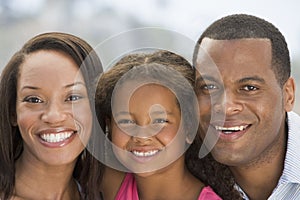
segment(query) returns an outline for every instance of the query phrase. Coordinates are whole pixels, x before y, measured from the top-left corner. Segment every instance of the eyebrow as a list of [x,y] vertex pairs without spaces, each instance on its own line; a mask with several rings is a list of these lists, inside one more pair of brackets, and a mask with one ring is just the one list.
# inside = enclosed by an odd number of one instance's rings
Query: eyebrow
[[241,79],[236,82],[241,83],[245,83],[251,81],[256,81],[261,83],[265,83],[265,80],[264,79],[257,76],[253,76],[251,77],[246,77]]
[[85,87],[86,87],[85,83],[81,82],[77,81],[79,82],[71,83],[73,84],[69,84],[63,87],[67,88],[74,87],[74,86],[81,85]]
[[163,111],[153,111],[155,112],[151,112],[150,114],[161,115],[161,114],[165,114],[166,113],[168,115],[172,115],[175,113],[171,112],[165,111],[167,112]]
[[[85,87],[87,86],[82,82],[74,82],[76,83],[69,84],[65,86],[64,87],[64,88],[68,88],[73,87],[79,85],[81,85]],[[28,89],[33,90],[37,90],[41,89],[41,88],[34,86],[26,85],[20,90]]]
[[[241,83],[243,83],[251,81],[255,81],[263,83],[265,83],[265,80],[262,78],[258,76],[253,76],[251,77],[246,77],[241,79],[236,82]],[[203,76],[201,76],[196,79],[196,83],[199,82],[207,80],[212,81],[216,81],[214,77],[205,75]]]
[[195,83],[205,81],[205,80],[212,81],[216,81],[216,79],[214,77],[206,75],[201,76],[197,77]]
[[[132,115],[134,114],[126,111],[122,111],[117,113],[113,116],[117,117],[123,115]],[[151,114],[160,115],[161,114],[165,114],[165,112],[163,111],[156,111],[149,113]],[[167,115],[174,115],[174,113],[172,112],[167,112],[166,111]]]
[[131,115],[131,113],[126,111],[122,111],[117,113],[113,116],[116,117],[117,117],[121,115]]

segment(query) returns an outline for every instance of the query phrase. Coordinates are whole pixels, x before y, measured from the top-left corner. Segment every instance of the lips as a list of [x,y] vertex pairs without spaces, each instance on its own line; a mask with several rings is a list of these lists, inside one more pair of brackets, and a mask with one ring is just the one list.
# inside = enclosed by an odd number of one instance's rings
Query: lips
[[235,132],[242,131],[248,128],[251,125],[240,125],[238,126],[225,127],[221,126],[214,126],[214,128],[218,131],[220,131],[225,134],[231,134]]
[[156,147],[146,146],[137,146],[128,150],[131,156],[130,157],[135,161],[139,163],[147,163],[156,158],[162,150]]
[[62,128],[58,129],[45,129],[47,130],[40,131],[38,135],[42,144],[48,147],[61,147],[71,142],[75,135],[76,135],[77,131],[72,129],[67,129]]
[[232,122],[223,122],[223,124],[221,123],[212,123],[211,125],[213,129],[217,131],[219,139],[221,139],[229,142],[237,139],[242,137],[243,135],[247,133],[247,132],[251,126],[251,124],[249,124],[241,122],[236,122],[230,121]]
[[138,157],[148,157],[156,155],[159,151],[160,150],[156,150],[142,151],[133,150],[131,151],[132,153],[133,154]]
[[45,142],[54,143],[63,141],[71,137],[74,132],[72,131],[65,131],[67,132],[53,133],[41,134],[40,136]]

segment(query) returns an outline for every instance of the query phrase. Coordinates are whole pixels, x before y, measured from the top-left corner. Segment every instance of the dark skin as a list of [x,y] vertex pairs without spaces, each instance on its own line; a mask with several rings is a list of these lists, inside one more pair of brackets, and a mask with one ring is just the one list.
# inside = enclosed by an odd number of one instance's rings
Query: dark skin
[[[133,160],[128,163],[129,156],[120,151],[115,150],[115,154],[117,154],[120,161],[129,167],[134,173],[138,190],[138,195],[140,199],[197,199],[204,185],[201,181],[194,177],[186,167],[184,154],[177,157],[178,152],[185,144],[186,135],[181,133],[176,133],[180,125],[181,114],[174,94],[166,88],[155,84],[150,84],[141,87],[134,92],[129,101],[129,112],[127,112],[122,103],[113,100],[116,114],[114,119],[111,123],[112,139],[112,143],[131,153],[131,149],[138,151],[149,151],[149,149],[166,149],[156,155],[147,162]],[[164,127],[158,133],[152,136],[145,137],[129,136],[124,130],[130,126],[132,127],[137,125],[142,126],[145,130],[138,132],[138,136],[142,133],[147,134],[152,130],[153,125]],[[127,89],[117,93],[121,100],[126,99],[122,92],[128,92],[127,87],[122,86]],[[161,169],[156,166],[167,160],[168,162]],[[135,172],[142,169],[142,170],[148,169],[139,173]],[[130,129],[133,135],[135,129]],[[166,110],[164,114],[162,108]],[[174,137],[179,134],[177,138]]]
[[234,176],[236,181],[251,199],[267,199],[275,188],[282,172],[283,168],[286,149],[287,134],[287,130],[285,126],[285,116],[287,112],[292,110],[294,102],[295,88],[295,84],[293,79],[289,78],[283,86],[280,86],[272,69],[272,63],[271,44],[268,39],[247,39],[225,40],[216,40],[204,38],[200,46],[208,53],[210,57],[204,54],[200,51],[197,62],[196,91],[199,100],[200,116],[200,123],[206,131],[202,135],[203,139],[207,131],[219,137],[216,145],[211,144],[212,148],[212,154],[217,161],[229,166]]

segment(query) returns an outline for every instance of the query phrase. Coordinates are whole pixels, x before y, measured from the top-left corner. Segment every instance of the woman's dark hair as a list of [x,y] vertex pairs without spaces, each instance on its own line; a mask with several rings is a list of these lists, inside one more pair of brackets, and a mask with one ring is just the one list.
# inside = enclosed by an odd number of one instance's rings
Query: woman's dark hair
[[[0,199],[9,199],[13,193],[15,185],[15,162],[19,157],[23,150],[23,141],[18,127],[12,122],[16,121],[16,106],[17,84],[19,76],[19,69],[26,59],[27,55],[42,50],[52,50],[61,52],[69,56],[74,60],[81,72],[86,83],[87,89],[90,99],[91,108],[94,109],[93,99],[95,92],[95,86],[94,81],[102,71],[102,66],[98,56],[97,55],[89,44],[80,38],[70,34],[53,32],[38,35],[29,40],[19,51],[15,53],[2,71],[0,83],[0,95],[2,96],[0,99],[0,164]],[[85,184],[88,178],[89,167],[93,161],[93,157],[85,149],[84,156],[80,155],[78,159],[72,176],[82,185],[83,192],[89,195],[91,188],[87,188]],[[94,126],[92,131],[95,131]]]

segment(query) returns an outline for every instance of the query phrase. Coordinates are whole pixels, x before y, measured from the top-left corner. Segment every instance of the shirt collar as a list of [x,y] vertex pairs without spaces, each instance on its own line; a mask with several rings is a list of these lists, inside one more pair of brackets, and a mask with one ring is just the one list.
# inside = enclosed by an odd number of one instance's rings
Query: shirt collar
[[300,183],[300,167],[299,163],[300,157],[300,151],[298,150],[300,145],[300,116],[293,112],[288,112],[287,115],[288,133],[287,150],[284,165],[284,169],[281,177],[279,181],[279,183],[288,183],[286,182]]
[[[293,112],[288,112],[287,114],[288,136],[287,146],[287,150],[284,163],[284,169],[281,177],[277,186],[281,184],[292,182],[293,183],[300,183],[300,166],[298,162],[300,159],[300,152],[296,150],[298,149],[300,145],[300,116]],[[235,184],[235,189],[239,191],[241,195],[244,200],[249,200],[249,198],[238,184]]]

